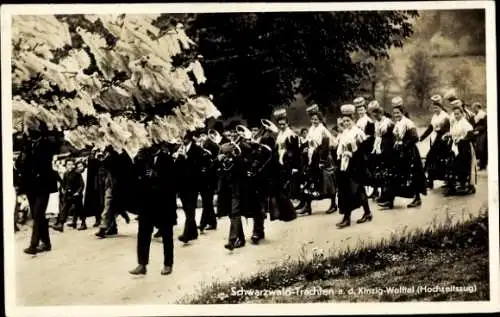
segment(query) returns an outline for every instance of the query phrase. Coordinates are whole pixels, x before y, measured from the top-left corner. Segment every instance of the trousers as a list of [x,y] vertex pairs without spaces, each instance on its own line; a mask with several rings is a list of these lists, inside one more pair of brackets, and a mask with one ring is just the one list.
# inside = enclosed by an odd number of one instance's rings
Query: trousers
[[[137,249],[138,263],[142,265],[147,265],[149,262],[150,247],[155,223],[151,217],[145,216],[140,216],[138,221],[139,225],[138,232]],[[160,233],[162,237],[163,249],[164,262],[163,262],[165,266],[173,266],[173,252],[174,248],[173,235],[173,226],[169,224],[163,224],[161,225],[157,225]]]

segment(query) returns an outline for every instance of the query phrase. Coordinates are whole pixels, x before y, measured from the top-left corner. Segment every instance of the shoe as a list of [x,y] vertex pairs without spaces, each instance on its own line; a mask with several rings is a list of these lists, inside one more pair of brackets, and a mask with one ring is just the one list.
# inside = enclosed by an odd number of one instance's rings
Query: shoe
[[52,229],[57,231],[62,232],[64,231],[64,228],[62,224],[54,224],[52,227]]
[[350,226],[350,221],[346,219],[343,220],[339,223],[336,224],[337,228],[342,229],[346,227]]
[[216,230],[217,226],[215,225],[209,225],[204,229],[209,231],[212,230]]
[[162,270],[161,271],[161,275],[170,275],[172,272],[172,267],[170,266],[164,266]]
[[366,214],[368,215],[363,215],[362,218],[358,219],[357,222],[359,224],[369,221],[371,221],[373,217],[372,214]]
[[77,228],[78,231],[87,230],[87,228],[86,224],[81,224],[79,228],[78,226],[78,230]]
[[96,228],[100,226],[101,222],[102,221],[96,221],[93,225],[94,228]]
[[427,188],[429,189],[433,189],[434,188],[434,184],[433,181],[428,181],[427,184]]
[[156,230],[158,231],[152,236],[155,238],[160,238],[161,237],[161,233],[160,230]]
[[299,210],[304,208],[306,205],[307,204],[303,201],[299,201],[301,202],[295,207],[295,210]]
[[51,245],[45,244],[43,243],[36,248],[36,249],[38,253],[51,251]]
[[27,247],[29,248],[24,249],[23,252],[30,255],[36,255],[38,253],[37,248]]
[[415,199],[415,200],[411,202],[411,203],[407,205],[407,208],[413,208],[418,207],[422,205],[422,201],[419,199]]
[[394,206],[393,202],[389,201],[384,202],[378,203],[378,206],[385,210],[389,209],[393,209],[394,207]]
[[15,232],[19,232],[20,230],[16,225],[14,229],[15,229]]
[[334,204],[332,204],[329,209],[324,213],[329,214],[331,214],[337,211],[338,209],[338,207]]
[[113,227],[109,229],[106,233],[107,236],[117,235],[118,233],[117,227]]
[[312,209],[310,205],[306,205],[303,209],[299,210],[297,210],[297,214],[300,215],[306,214],[311,215],[312,213]]
[[67,226],[72,228],[76,229],[77,225],[76,223],[68,223]]
[[122,215],[122,216],[127,224],[131,223],[130,222],[130,218],[129,216],[125,211]]
[[96,234],[95,232],[95,236],[99,237],[100,238],[105,238],[106,236],[106,229],[101,228]]
[[206,225],[199,225],[198,228],[202,233],[205,229]]
[[136,268],[128,272],[131,274],[134,275],[145,275],[147,272],[146,266],[144,265],[138,265]]
[[178,240],[186,244],[187,243],[191,240],[189,239],[183,235],[180,235],[178,238]]
[[253,235],[252,235],[251,239],[251,243],[255,245],[258,245],[260,241],[264,239],[264,234],[255,234]]
[[242,240],[238,238],[236,240],[228,242],[224,247],[229,250],[232,250],[236,248],[240,248],[245,246],[245,240]]

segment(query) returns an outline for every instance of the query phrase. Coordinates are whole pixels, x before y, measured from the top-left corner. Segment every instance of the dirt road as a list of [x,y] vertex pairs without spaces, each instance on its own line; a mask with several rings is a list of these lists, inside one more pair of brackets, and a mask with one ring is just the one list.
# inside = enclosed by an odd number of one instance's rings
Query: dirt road
[[[229,219],[220,220],[218,230],[200,236],[198,240],[184,247],[180,242],[175,241],[175,261],[173,274],[165,277],[160,275],[162,260],[161,242],[153,241],[148,275],[141,277],[131,276],[126,272],[136,266],[136,242],[137,222],[127,225],[120,219],[118,237],[100,240],[93,235],[94,230],[81,231],[67,230],[63,233],[51,231],[53,247],[51,252],[34,256],[29,256],[21,252],[28,242],[28,228],[16,234],[17,297],[18,305],[25,306],[58,305],[108,305],[131,304],[169,304],[184,296],[193,294],[205,283],[216,281],[226,281],[267,268],[289,256],[293,258],[316,247],[325,250],[345,248],[363,242],[378,241],[398,230],[429,226],[434,222],[443,222],[449,215],[456,219],[479,212],[481,206],[487,203],[487,173],[481,173],[476,194],[471,196],[448,198],[442,196],[438,188],[423,198],[423,206],[418,209],[409,210],[403,207],[410,201],[403,199],[396,200],[396,209],[389,211],[380,211],[373,203],[374,217],[372,222],[340,230],[334,226],[341,218],[339,214],[326,215],[323,211],[329,206],[327,201],[313,203],[314,215],[302,217],[290,223],[266,222],[266,240],[259,246],[248,245],[231,253],[223,248],[228,233]],[[250,219],[245,225],[245,234],[250,235],[252,223]],[[361,216],[361,209],[353,213],[353,220]],[[182,226],[176,226],[175,237],[180,233]],[[179,210],[179,221],[183,222],[183,212]]]

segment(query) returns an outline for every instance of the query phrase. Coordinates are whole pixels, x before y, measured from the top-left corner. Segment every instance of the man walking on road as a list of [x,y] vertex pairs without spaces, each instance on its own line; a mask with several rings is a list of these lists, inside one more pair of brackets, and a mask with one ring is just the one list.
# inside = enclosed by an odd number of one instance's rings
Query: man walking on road
[[174,161],[166,147],[158,144],[149,149],[142,149],[136,157],[134,164],[135,174],[137,185],[136,189],[137,199],[136,204],[139,225],[137,243],[137,253],[139,265],[129,273],[135,275],[146,274],[146,267],[149,262],[149,254],[152,234],[155,226],[157,227],[163,243],[164,266],[161,272],[162,275],[167,275],[172,272],[173,260],[173,251],[174,247],[173,240],[173,227],[177,222],[176,208],[177,210],[175,183],[174,170]]
[[15,163],[15,167],[20,175],[18,194],[26,194],[33,217],[33,226],[31,240],[29,247],[24,250],[25,253],[33,255],[39,252],[51,251],[48,221],[45,215],[49,200],[50,194],[57,192],[57,175],[52,166],[52,159],[61,146],[57,135],[50,135],[46,125],[33,116],[28,116],[25,120],[25,144],[20,154]]

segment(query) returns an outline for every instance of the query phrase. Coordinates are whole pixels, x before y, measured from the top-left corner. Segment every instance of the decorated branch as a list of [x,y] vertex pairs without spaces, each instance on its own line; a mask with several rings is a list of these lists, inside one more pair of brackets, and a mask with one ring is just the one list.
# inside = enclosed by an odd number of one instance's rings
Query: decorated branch
[[196,86],[206,81],[202,66],[197,58],[190,58],[189,63],[177,66],[172,61],[182,55],[193,56],[195,44],[186,34],[181,23],[162,28],[155,27],[156,15],[121,15],[24,16],[15,16],[13,20],[13,51],[12,66],[13,88],[13,113],[14,127],[17,132],[25,130],[25,118],[34,117],[45,123],[49,130],[64,131],[65,139],[79,150],[89,146],[103,147],[110,145],[119,152],[125,151],[133,158],[141,146],[147,146],[156,140],[171,141],[180,138],[185,131],[203,127],[206,119],[221,116],[209,97],[197,95]]

